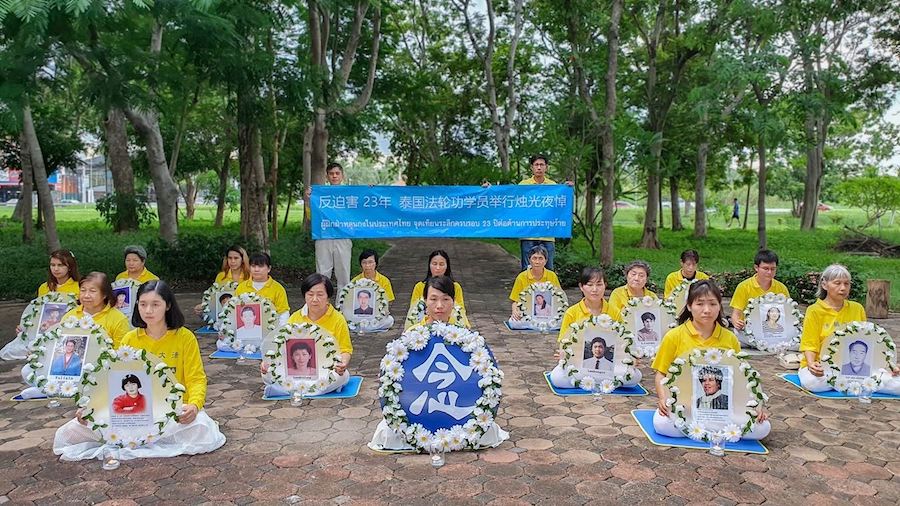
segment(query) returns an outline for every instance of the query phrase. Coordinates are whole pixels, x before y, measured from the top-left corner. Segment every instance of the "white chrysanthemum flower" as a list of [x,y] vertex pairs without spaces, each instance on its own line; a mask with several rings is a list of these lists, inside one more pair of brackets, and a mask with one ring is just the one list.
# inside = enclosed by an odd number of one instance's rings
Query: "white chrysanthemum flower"
[[847,390],[848,393],[852,395],[858,396],[860,394],[861,390],[861,385],[858,381],[854,381],[849,383]]
[[685,364],[685,360],[684,359],[679,357],[674,360],[673,363],[677,365],[683,365]]
[[843,392],[847,391],[849,385],[849,381],[843,377],[838,377],[835,381],[834,386],[835,390]]
[[381,370],[384,371],[390,370],[392,368],[397,364],[395,357],[389,354],[382,358],[380,365]]
[[717,364],[722,361],[723,356],[722,351],[717,348],[713,348],[706,351],[705,358],[709,364]]
[[454,425],[451,429],[449,435],[449,443],[451,450],[457,451],[462,449],[466,446],[466,442],[467,438],[466,431],[459,425]]
[[862,382],[861,387],[869,391],[874,391],[878,387],[878,383],[875,379],[871,377],[866,377]]
[[615,382],[609,379],[603,379],[601,382],[601,389],[603,393],[610,393],[614,391],[616,387]]
[[742,436],[742,431],[740,427],[735,424],[730,424],[721,430],[725,440],[732,442],[738,441]]
[[427,447],[430,443],[432,438],[432,434],[426,429],[422,428],[421,430],[417,431],[415,435],[415,439],[418,445],[423,447]]
[[409,353],[408,349],[404,346],[396,351],[395,356],[397,361],[402,362],[409,358]]
[[765,302],[773,302],[775,299],[775,294],[771,293],[773,292],[769,292],[764,295]]
[[136,359],[136,350],[129,346],[120,346],[118,349],[118,358],[123,361],[128,361]]
[[595,379],[591,376],[586,376],[580,380],[580,387],[585,390],[593,391],[596,383]]
[[655,300],[653,297],[649,296],[644,296],[642,299],[642,303],[646,306],[651,306],[653,305]]
[[404,375],[404,370],[401,364],[395,362],[390,369],[386,370],[385,372],[388,377],[397,382],[401,381]]
[[596,322],[600,326],[606,328],[610,327],[613,323],[612,318],[606,314],[602,314],[594,318]]
[[59,390],[61,395],[65,397],[69,397],[74,396],[77,391],[77,387],[74,381],[66,381],[60,385],[60,389]]
[[476,422],[482,429],[487,430],[494,422],[493,416],[491,412],[486,410],[482,410],[475,418]]
[[406,347],[400,339],[395,339],[386,344],[386,348],[387,354],[392,355],[396,355],[400,349],[406,349]]
[[118,444],[120,443],[122,439],[120,435],[115,432],[112,432],[108,433],[107,438],[106,438],[109,443]]
[[144,438],[144,444],[149,445],[155,442],[156,438],[155,434],[150,433],[152,434],[147,434]]
[[707,434],[707,433],[703,426],[696,422],[690,424],[687,436],[691,439],[699,441],[703,439]]
[[60,383],[56,381],[49,381],[44,387],[44,392],[49,396],[55,396],[59,394],[60,388]]

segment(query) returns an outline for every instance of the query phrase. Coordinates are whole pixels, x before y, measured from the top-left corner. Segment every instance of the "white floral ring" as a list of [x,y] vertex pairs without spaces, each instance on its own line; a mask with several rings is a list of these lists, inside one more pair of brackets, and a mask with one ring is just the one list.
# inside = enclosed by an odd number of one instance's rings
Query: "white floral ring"
[[[518,294],[517,306],[522,316],[522,320],[526,322],[531,322],[548,329],[558,327],[563,319],[565,312],[568,308],[568,300],[565,292],[551,283],[548,282],[532,283]],[[555,313],[550,319],[542,318],[537,318],[528,310],[528,306],[532,304],[533,297],[536,292],[550,292],[553,299],[553,306]]]
[[226,305],[221,314],[223,322],[222,327],[219,331],[220,337],[231,350],[237,352],[242,350],[246,353],[251,354],[260,350],[254,345],[250,344],[244,345],[236,336],[235,326],[236,310],[239,305],[260,304],[260,323],[264,330],[263,339],[270,332],[275,329],[278,322],[278,316],[270,300],[255,293],[247,292],[233,297]]
[[594,390],[596,380],[591,376],[583,374],[573,363],[576,352],[583,353],[582,335],[591,326],[595,326],[601,329],[613,332],[624,345],[624,356],[621,361],[625,368],[623,373],[615,375],[611,378],[601,380],[600,390],[604,393],[610,393],[634,377],[635,373],[635,358],[633,354],[634,339],[632,334],[626,330],[623,324],[612,319],[609,315],[601,314],[579,322],[571,324],[560,341],[561,354],[559,364],[569,377],[573,387],[588,390]]
[[[676,304],[670,299],[660,299],[648,296],[639,298],[631,298],[622,310],[621,315],[626,330],[631,334],[635,341],[633,348],[633,355],[637,358],[655,358],[659,346],[667,330],[677,327]],[[661,320],[659,340],[654,344],[642,344],[636,337],[637,329],[636,324],[631,318],[642,309],[641,308],[654,309],[658,308]],[[667,325],[662,325],[663,321]]]
[[67,304],[66,312],[76,307],[77,303],[75,296],[66,293],[58,292],[50,292],[42,296],[33,299],[26,308],[21,317],[19,325],[22,329],[17,335],[16,338],[26,342],[34,341],[38,334],[34,336],[29,336],[29,330],[36,325],[44,305],[49,303],[60,304]]
[[62,397],[67,398],[74,397],[78,393],[81,376],[53,375],[53,349],[60,338],[69,335],[73,335],[77,337],[85,337],[85,345],[90,353],[77,358],[84,364],[81,371],[87,370],[88,360],[101,355],[103,351],[112,347],[113,342],[103,327],[95,323],[89,318],[78,319],[73,317],[64,319],[60,324],[46,332],[38,335],[31,348],[30,353],[27,358],[30,371],[26,379],[27,383],[36,386],[46,397]]
[[[263,360],[267,367],[266,376],[275,384],[279,385],[290,393],[299,392],[305,395],[318,395],[324,392],[340,378],[334,369],[338,358],[338,352],[335,338],[324,329],[313,323],[306,322],[302,323],[288,323],[281,327],[271,337],[271,347],[264,345],[265,349]],[[287,376],[285,368],[285,357],[282,350],[286,341],[296,335],[305,335],[314,339],[317,346],[322,345],[325,350],[325,364],[316,363],[317,368],[326,370],[326,374],[315,379],[300,379]]]
[[[447,451],[479,448],[481,438],[494,424],[502,393],[501,389],[503,376],[481,335],[465,328],[436,321],[428,326],[417,326],[406,331],[397,339],[387,344],[387,353],[381,362],[380,386],[378,392],[382,405],[382,414],[388,426],[403,437],[409,445],[418,450],[435,448]],[[481,390],[481,395],[474,403],[475,407],[465,423],[431,431],[419,423],[411,423],[400,402],[400,395],[403,389],[401,383],[404,376],[403,364],[413,352],[424,350],[431,340],[438,340],[442,343],[459,346],[462,351],[469,354],[469,366],[479,377],[478,386]]]
[[[827,382],[837,391],[857,395],[864,389],[871,393],[877,391],[884,381],[883,377],[885,373],[890,374],[887,370],[897,368],[896,347],[894,341],[884,328],[872,322],[863,322],[855,321],[849,323],[840,330],[836,330],[831,338],[823,346],[824,352],[819,359],[824,365]],[[841,372],[841,366],[833,361],[844,339],[852,336],[873,337],[875,344],[883,344],[882,356],[888,368],[874,368],[874,360],[871,375],[862,380],[852,379],[844,376]]]
[[203,292],[201,302],[201,314],[205,316],[207,323],[215,323],[218,315],[212,313],[215,313],[209,309],[211,305],[213,309],[217,307],[216,303],[212,300],[214,295],[227,291],[233,293],[233,291],[237,289],[238,283],[232,280],[222,283],[216,282]]
[[[390,315],[387,297],[384,288],[374,281],[366,278],[362,278],[344,286],[339,293],[336,302],[336,307],[338,311],[345,315],[348,325],[351,331],[364,330],[377,327],[386,317]],[[352,302],[350,308],[345,308],[344,304],[348,301],[348,297],[352,298],[355,288],[364,288],[372,291],[375,296],[376,304],[373,308],[373,316],[370,318],[355,320],[346,317],[345,309],[352,309]]]

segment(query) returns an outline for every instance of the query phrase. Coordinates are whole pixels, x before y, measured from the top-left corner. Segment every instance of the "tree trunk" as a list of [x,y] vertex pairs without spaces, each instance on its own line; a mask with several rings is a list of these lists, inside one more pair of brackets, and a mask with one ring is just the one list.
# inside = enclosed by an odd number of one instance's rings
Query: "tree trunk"
[[645,212],[643,233],[640,245],[642,248],[659,249],[660,245],[658,238],[658,231],[657,224],[660,214],[659,208],[661,204],[659,199],[660,191],[659,169],[661,150],[661,141],[655,140],[651,148],[651,155],[655,163],[648,172],[647,181],[647,202]]
[[223,162],[219,169],[218,174],[219,179],[218,182],[217,197],[216,201],[217,205],[214,227],[219,228],[223,225],[230,169],[232,146],[232,133],[231,128],[226,128],[226,132],[225,139],[223,143]]
[[23,138],[29,154],[35,184],[39,197],[39,205],[45,219],[44,230],[48,253],[59,250],[61,246],[57,233],[54,208],[42,152],[37,136],[30,107],[27,103],[23,108]]
[[616,167],[615,144],[613,125],[615,118],[617,106],[617,76],[620,20],[623,12],[623,0],[613,0],[609,31],[607,38],[607,70],[605,78],[605,97],[604,124],[601,132],[602,158],[601,162],[603,182],[600,232],[601,236],[600,255],[600,263],[604,266],[611,266],[614,260],[614,237],[613,220],[615,212],[615,171]]
[[747,230],[747,226],[749,211],[749,207],[752,184],[752,181],[748,181],[744,212],[744,216],[742,228],[743,230]]
[[129,109],[124,113],[142,140],[145,146],[149,170],[153,181],[157,200],[157,212],[159,219],[160,236],[168,243],[174,243],[177,239],[178,232],[177,213],[178,189],[169,171],[165,153],[163,141],[156,113],[151,111],[140,111]]
[[42,207],[41,193],[39,191],[37,195],[38,204],[36,210],[36,217],[35,228],[38,230],[44,230],[44,220],[43,216]]
[[25,137],[24,132],[20,134],[19,145],[22,168],[21,175],[22,189],[17,206],[17,210],[21,208],[20,218],[23,224],[23,243],[30,244],[34,238],[33,207],[32,201],[34,188],[31,157]]
[[670,188],[671,207],[672,219],[672,231],[680,231],[684,229],[681,218],[680,207],[680,202],[678,182],[677,178],[673,176],[669,178]]
[[269,190],[268,204],[269,208],[269,221],[271,224],[271,241],[278,241],[278,177],[280,158],[280,149],[284,142],[287,129],[286,127],[280,132],[276,131],[273,140],[273,144],[270,163],[269,177],[267,183]]
[[326,179],[326,167],[328,159],[327,150],[329,138],[329,133],[327,125],[325,111],[322,109],[318,109],[313,124],[311,141],[310,160],[310,181],[311,185],[320,185],[325,183]]
[[698,149],[695,182],[695,211],[694,238],[706,238],[708,234],[705,195],[705,187],[706,177],[707,159],[709,148],[709,142],[705,141],[699,145]]
[[106,140],[107,152],[107,165],[111,173],[114,190],[116,194],[118,219],[114,225],[114,231],[119,233],[138,229],[138,216],[135,204],[134,176],[133,169],[128,151],[128,140],[125,113],[119,108],[111,107],[108,111],[103,123]]
[[887,318],[890,305],[890,287],[891,281],[878,279],[869,279],[867,282],[866,313],[869,318]]
[[186,220],[193,220],[195,215],[196,205],[196,200],[198,192],[198,188],[194,179],[194,177],[186,177],[184,181],[185,185],[185,189],[183,195],[185,202]]
[[239,90],[238,105],[238,139],[241,193],[241,236],[251,240],[266,252],[269,248],[268,239],[268,225],[266,217],[266,193],[260,131],[254,119],[253,100],[254,93],[250,90]]
[[765,200],[767,191],[766,188],[767,172],[766,147],[764,140],[761,135],[758,145],[759,168],[758,177],[758,200],[757,204],[758,224],[757,230],[758,234],[758,249],[767,249],[766,211],[766,204]]
[[[294,199],[294,192],[295,186],[292,184],[290,187],[289,191],[287,204],[285,214],[282,225],[282,229],[286,229],[288,222],[291,206]],[[277,214],[276,219],[277,221]]]

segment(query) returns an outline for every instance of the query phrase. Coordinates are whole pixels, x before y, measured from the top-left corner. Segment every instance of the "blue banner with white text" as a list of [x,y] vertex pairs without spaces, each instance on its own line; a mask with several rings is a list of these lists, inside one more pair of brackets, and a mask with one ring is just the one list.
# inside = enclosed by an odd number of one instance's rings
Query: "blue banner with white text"
[[311,197],[313,239],[428,237],[488,238],[571,237],[574,196],[572,187],[564,185],[501,185],[485,188],[476,186],[314,186]]

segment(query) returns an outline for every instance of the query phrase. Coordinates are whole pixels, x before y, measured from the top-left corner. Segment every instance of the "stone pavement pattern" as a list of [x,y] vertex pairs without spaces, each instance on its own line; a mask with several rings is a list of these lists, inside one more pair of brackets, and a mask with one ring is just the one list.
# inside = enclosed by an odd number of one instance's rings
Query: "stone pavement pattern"
[[[773,358],[757,356],[750,359],[765,377],[764,387],[771,397],[772,434],[765,442],[771,453],[764,456],[729,454],[722,460],[703,451],[656,447],[649,443],[629,413],[634,408],[653,408],[655,397],[609,397],[600,406],[589,398],[556,397],[549,391],[541,372],[551,367],[555,335],[510,332],[502,326],[510,311],[507,296],[519,263],[496,246],[467,241],[399,240],[384,257],[381,270],[392,279],[398,301],[391,307],[396,320],[403,322],[412,285],[423,275],[426,256],[438,243],[450,253],[455,275],[464,288],[471,323],[486,337],[506,376],[498,421],[512,436],[497,449],[449,454],[444,468],[432,470],[428,456],[377,454],[365,447],[381,417],[376,395],[378,367],[386,343],[401,331],[355,337],[352,372],[365,377],[360,396],[344,400],[318,400],[301,409],[261,399],[262,384],[254,365],[236,366],[233,362],[204,359],[209,380],[207,413],[220,423],[228,441],[222,449],[207,455],[124,462],[117,471],[101,471],[99,461],[62,463],[50,451],[54,430],[74,415],[72,405],[50,410],[44,402],[0,402],[0,502],[145,504],[186,503],[316,503],[413,504],[639,503],[664,500],[669,503],[828,504],[855,503],[897,505],[900,501],[900,401],[876,401],[865,407],[854,401],[824,401],[803,394],[774,376],[779,370]],[[0,392],[5,400],[20,391],[19,363],[0,363]],[[24,304],[0,304],[0,336],[11,336]],[[183,308],[191,308],[200,295],[188,293],[178,297]],[[212,353],[214,337],[199,337],[204,355]],[[288,289],[294,310],[302,304],[297,289]],[[885,322],[894,336],[900,336],[900,321]],[[651,370],[644,366],[644,385],[652,389]],[[191,316],[192,328],[201,322]]]

